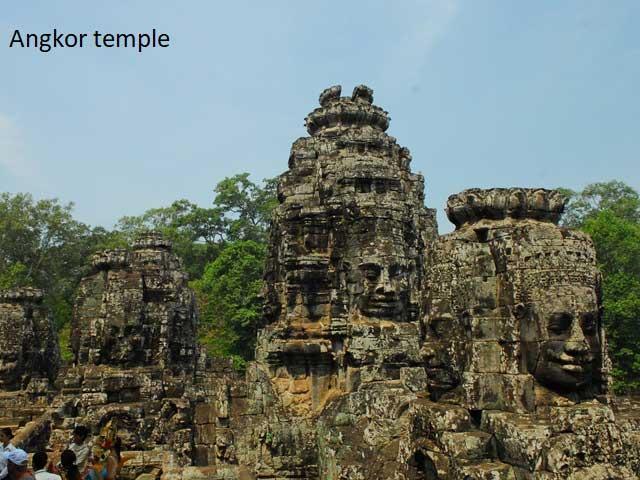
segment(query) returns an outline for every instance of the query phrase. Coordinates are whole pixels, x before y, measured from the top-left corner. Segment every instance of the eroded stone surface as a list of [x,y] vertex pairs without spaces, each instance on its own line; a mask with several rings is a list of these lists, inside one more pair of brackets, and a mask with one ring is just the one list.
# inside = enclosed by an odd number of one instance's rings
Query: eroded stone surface
[[16,390],[25,389],[46,390],[48,382],[55,378],[60,363],[60,359],[57,336],[54,331],[51,317],[42,302],[43,291],[26,287],[17,289],[0,291],[0,390]]
[[623,444],[630,439],[621,422],[616,420],[608,390],[609,364],[601,321],[601,296],[600,277],[595,265],[595,250],[587,235],[555,226],[564,205],[558,192],[540,189],[474,189],[449,197],[447,213],[457,227],[455,232],[439,238],[428,253],[424,313],[425,341],[422,348],[426,363],[430,398],[463,407],[477,419],[477,429],[491,436],[495,447],[494,458],[513,467],[516,478],[581,478],[597,478],[595,465],[607,466],[613,478],[633,478],[634,453],[623,454]]
[[260,333],[257,360],[268,367],[275,389],[295,415],[316,414],[332,396],[357,390],[361,384],[400,379],[400,370],[420,364],[418,319],[420,305],[418,293],[423,271],[422,255],[426,242],[435,236],[434,213],[423,206],[423,178],[409,170],[410,153],[385,132],[389,124],[386,112],[372,104],[373,92],[365,86],[358,86],[351,97],[340,97],[340,87],[331,87],[321,94],[320,105],[305,120],[311,137],[299,138],[292,146],[288,171],[281,176],[278,192],[280,203],[274,214],[270,240],[270,252],[266,273],[265,313],[269,325]]
[[[0,422],[19,427],[22,446],[62,448],[74,424],[83,423],[95,432],[115,417],[127,452],[123,478],[180,480],[195,479],[394,479],[628,479],[640,476],[640,403],[632,399],[616,400],[609,391],[610,367],[601,320],[601,289],[592,242],[586,235],[556,226],[565,204],[559,192],[542,189],[470,189],[450,197],[446,210],[457,230],[438,238],[434,212],[424,207],[422,175],[411,173],[409,151],[385,133],[389,125],[388,113],[373,104],[373,90],[361,84],[350,97],[342,97],[340,85],[326,89],[305,122],[310,135],[293,142],[288,169],[280,178],[265,275],[264,327],[259,333],[255,359],[241,375],[226,361],[209,359],[197,350],[193,296],[168,241],[153,233],[137,240],[132,249],[104,252],[94,257],[92,273],[81,282],[75,311],[74,342],[76,365],[63,369],[50,396],[55,396],[50,408],[20,383],[0,395],[7,414]],[[9,353],[18,351],[17,343],[7,343]]]
[[151,232],[136,239],[131,250],[114,250],[97,253],[92,259],[93,273],[81,281],[74,311],[72,347],[78,364],[109,365],[131,367],[155,365],[172,369],[192,371],[195,365],[196,353],[195,343],[196,327],[195,295],[187,286],[187,275],[183,272],[180,261],[171,250],[171,242],[163,238],[159,234]]

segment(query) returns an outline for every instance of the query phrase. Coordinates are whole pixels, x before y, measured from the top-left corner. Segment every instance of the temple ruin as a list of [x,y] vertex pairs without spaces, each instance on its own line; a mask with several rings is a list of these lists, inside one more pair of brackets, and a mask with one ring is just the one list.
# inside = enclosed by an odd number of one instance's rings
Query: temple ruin
[[16,443],[28,449],[63,449],[75,424],[87,425],[95,434],[109,421],[116,422],[125,447],[122,478],[143,480],[250,479],[412,480],[455,479],[631,479],[640,476],[640,412],[637,400],[616,398],[610,390],[610,364],[602,321],[602,289],[593,244],[586,234],[557,226],[565,204],[558,191],[526,188],[469,189],[450,197],[445,210],[456,230],[439,237],[434,211],[424,206],[424,178],[410,170],[411,153],[387,133],[389,114],[373,103],[373,90],[361,84],[345,97],[337,85],[321,93],[319,106],[306,117],[307,136],[293,142],[287,171],[279,177],[277,209],[273,213],[265,273],[263,327],[258,334],[255,360],[240,374],[224,359],[208,358],[197,344],[197,312],[188,279],[168,240],[153,231],[139,237],[129,249],[105,251],[93,256],[90,271],[81,282],[73,312],[72,364],[60,364],[55,335],[39,291],[25,289],[0,293],[0,398],[5,406],[0,423],[17,429]]

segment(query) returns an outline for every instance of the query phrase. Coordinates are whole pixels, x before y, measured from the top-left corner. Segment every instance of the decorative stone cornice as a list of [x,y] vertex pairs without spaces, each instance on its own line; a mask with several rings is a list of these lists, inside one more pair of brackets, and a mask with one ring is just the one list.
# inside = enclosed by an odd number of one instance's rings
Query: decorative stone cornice
[[386,111],[372,104],[373,100],[373,90],[365,85],[356,86],[351,97],[340,97],[341,86],[337,85],[325,89],[321,94],[319,99],[321,106],[310,113],[305,120],[305,125],[310,135],[317,135],[328,129],[335,127],[349,128],[359,126],[370,126],[384,132],[388,128],[390,120]]
[[94,268],[98,270],[106,270],[114,268],[127,266],[129,263],[129,252],[125,249],[114,249],[112,250],[106,250],[98,252],[91,257],[91,263]]
[[26,302],[40,302],[44,296],[44,292],[39,289],[31,287],[20,287],[6,290],[0,290],[0,301],[21,303]]
[[148,249],[157,249],[172,250],[172,242],[168,239],[163,236],[160,232],[156,231],[149,231],[144,233],[139,234],[132,244],[133,250]]
[[448,198],[446,212],[450,221],[458,228],[466,224],[472,224],[482,220],[525,219],[530,219],[557,224],[564,210],[565,199],[559,191],[539,188],[503,188],[481,189],[474,188],[452,195]]

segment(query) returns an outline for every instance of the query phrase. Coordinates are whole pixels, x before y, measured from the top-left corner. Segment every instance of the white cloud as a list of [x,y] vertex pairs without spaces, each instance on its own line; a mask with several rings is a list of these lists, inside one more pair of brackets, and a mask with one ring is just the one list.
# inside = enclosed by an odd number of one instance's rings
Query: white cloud
[[0,169],[10,174],[11,176],[19,178],[32,178],[36,173],[36,169],[34,164],[27,157],[23,137],[20,130],[10,118],[4,114],[0,113]]

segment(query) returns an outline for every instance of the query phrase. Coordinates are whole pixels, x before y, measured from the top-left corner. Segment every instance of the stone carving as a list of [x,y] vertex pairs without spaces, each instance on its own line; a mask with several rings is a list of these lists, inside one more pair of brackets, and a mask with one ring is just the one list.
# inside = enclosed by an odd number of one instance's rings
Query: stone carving
[[[600,317],[600,280],[595,264],[595,250],[586,235],[555,226],[564,205],[557,192],[538,189],[473,189],[450,197],[447,210],[449,217],[458,227],[455,232],[439,239],[430,251],[425,315],[426,349],[448,356],[441,364],[454,371],[448,375],[465,379],[461,384],[471,408],[489,408],[481,398],[486,397],[503,402],[491,406],[529,412],[535,408],[535,390],[539,384],[562,394],[574,393],[583,399],[606,393],[606,352]],[[438,338],[438,328],[443,322],[449,326],[439,329],[446,333]],[[441,343],[432,347],[431,338]]]
[[[604,335],[600,321],[600,277],[595,265],[595,251],[587,235],[555,226],[564,205],[558,192],[539,189],[473,189],[450,197],[447,210],[450,220],[457,225],[456,231],[437,239],[428,253],[423,324],[425,339],[422,349],[426,361],[430,398],[444,404],[464,408],[472,419],[461,438],[470,439],[477,435],[490,435],[497,450],[487,449],[465,467],[458,448],[439,440],[419,451],[431,461],[440,478],[463,478],[472,468],[489,470],[509,478],[600,478],[599,466],[607,465],[608,478],[633,478],[632,465],[635,452],[626,457],[620,448],[633,437],[625,436],[623,422],[616,421],[608,391],[608,362]],[[583,418],[601,419],[597,424],[583,422]],[[569,444],[576,448],[570,455],[566,449]],[[561,427],[557,421],[561,416],[567,422]],[[422,409],[421,415],[428,417],[432,414]]]
[[156,365],[173,369],[194,370],[196,354],[195,346],[196,324],[195,299],[192,291],[187,288],[187,276],[181,269],[181,262],[171,251],[172,243],[153,231],[136,238],[131,251],[117,250],[101,252],[92,257],[93,273],[81,281],[74,313],[72,347],[78,364],[102,364],[129,367]]
[[559,192],[545,189],[506,188],[497,188],[485,190],[474,188],[450,196],[447,203],[447,214],[450,221],[458,228],[467,225],[503,220],[529,219],[557,223],[564,209],[564,199]]
[[[355,87],[352,97],[340,97],[341,88],[337,86],[325,90],[320,97],[321,106],[308,115],[306,125],[311,136],[294,141],[289,162],[290,170],[282,175],[278,193],[280,204],[273,216],[270,253],[266,273],[266,326],[260,337],[256,358],[269,364],[275,383],[297,414],[321,409],[327,397],[356,389],[359,383],[398,377],[400,367],[419,363],[417,287],[422,277],[422,252],[426,241],[435,235],[434,213],[423,207],[423,178],[409,171],[410,153],[384,132],[389,124],[387,113],[373,104],[373,91],[365,86]],[[390,349],[395,342],[407,343],[407,351]]]
[[32,387],[36,388],[36,383],[43,380],[45,389],[48,381],[54,379],[60,363],[60,358],[57,340],[57,336],[54,331],[51,318],[46,308],[43,304],[43,292],[33,288],[26,287],[17,289],[0,291],[0,360],[0,390],[13,390],[27,388],[32,381]]
[[[23,445],[58,447],[64,444],[74,423],[87,424],[94,432],[114,421],[128,451],[122,478],[178,480],[195,479],[489,479],[631,479],[640,475],[640,420],[637,400],[614,398],[609,389],[610,366],[601,319],[601,281],[591,240],[584,234],[556,226],[565,204],[558,191],[520,188],[470,189],[449,197],[447,213],[457,230],[439,238],[433,211],[424,207],[423,177],[410,171],[411,154],[387,133],[388,113],[373,104],[373,90],[360,84],[350,97],[341,97],[341,86],[332,86],[321,93],[319,106],[306,117],[308,136],[293,142],[288,169],[279,179],[278,206],[273,215],[265,277],[263,326],[258,336],[256,358],[241,375],[233,371],[229,362],[207,358],[197,350],[194,299],[169,242],[153,232],[138,239],[130,250],[107,251],[93,256],[91,272],[81,283],[74,313],[73,347],[76,365],[63,368],[51,393],[54,401],[33,404],[27,390],[0,393],[8,418],[28,423],[19,433]],[[18,353],[21,338],[11,338],[0,350],[2,374],[27,363]],[[0,327],[7,330],[15,318],[26,318],[23,301],[1,297]],[[0,388],[24,389],[27,377],[14,377]]]
[[[58,452],[65,448],[74,425],[85,425],[96,435],[108,422],[116,425],[129,459],[123,469],[122,478],[135,478],[144,473],[159,472],[170,465],[181,468],[192,463],[197,457],[194,442],[195,429],[194,412],[198,397],[202,403],[203,393],[196,386],[196,370],[203,376],[208,369],[226,386],[225,379],[233,375],[229,362],[212,363],[200,355],[196,342],[196,312],[193,292],[187,287],[187,276],[182,270],[180,261],[171,251],[171,242],[153,231],[137,237],[131,249],[100,252],[91,258],[91,272],[81,280],[74,309],[72,344],[76,362],[61,369],[53,388],[46,389],[51,398],[33,402],[33,380],[26,389],[5,393],[1,393],[4,412],[0,417],[0,425],[6,413],[12,421],[7,424],[15,428],[26,421],[21,441],[24,446],[34,450],[47,445]],[[4,294],[0,312],[20,313],[22,319],[45,318],[37,305],[43,293],[29,291]],[[48,359],[58,359],[53,353],[49,354],[31,332],[28,342],[39,353],[42,365],[48,365]],[[8,324],[3,323],[4,316],[0,315],[3,338],[8,338]]]

